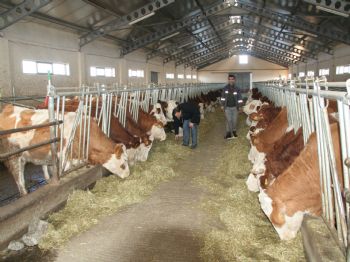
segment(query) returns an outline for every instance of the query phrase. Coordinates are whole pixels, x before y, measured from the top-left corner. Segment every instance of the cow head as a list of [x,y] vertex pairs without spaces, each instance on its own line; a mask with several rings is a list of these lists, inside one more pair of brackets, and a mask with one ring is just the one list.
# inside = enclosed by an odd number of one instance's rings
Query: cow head
[[151,130],[150,133],[154,138],[155,139],[162,141],[164,141],[166,138],[166,134],[162,123],[160,122],[158,122],[153,125]]
[[103,164],[104,167],[112,173],[117,175],[122,178],[125,178],[129,176],[130,172],[127,160],[128,160],[128,157],[126,151],[126,147],[122,144],[116,144],[114,149],[114,153],[112,154],[110,158],[107,162]]
[[167,120],[163,112],[161,104],[157,103],[152,110],[151,109],[150,115],[154,116],[158,121],[162,122],[163,125],[166,125],[167,124]]

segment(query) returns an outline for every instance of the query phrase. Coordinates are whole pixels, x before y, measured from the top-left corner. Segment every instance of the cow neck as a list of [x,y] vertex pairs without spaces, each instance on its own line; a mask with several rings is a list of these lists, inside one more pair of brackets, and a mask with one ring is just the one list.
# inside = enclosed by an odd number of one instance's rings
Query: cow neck
[[[101,130],[97,124],[94,118],[92,118],[91,121],[90,130],[89,153],[89,160],[93,164],[102,164],[107,162],[111,157],[114,153],[114,149],[116,145],[113,141],[108,138]],[[78,129],[76,133],[76,138],[79,133]]]

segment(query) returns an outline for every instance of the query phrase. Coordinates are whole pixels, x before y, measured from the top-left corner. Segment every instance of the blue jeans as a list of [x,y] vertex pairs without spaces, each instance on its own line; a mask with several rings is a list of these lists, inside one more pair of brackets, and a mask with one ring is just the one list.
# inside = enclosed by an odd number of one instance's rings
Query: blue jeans
[[188,120],[184,120],[183,125],[183,144],[185,145],[189,145],[190,135],[191,132],[192,140],[192,146],[198,145],[197,144],[197,140],[198,126],[197,124],[193,124],[193,126],[191,129],[189,126],[190,121]]
[[228,132],[232,134],[233,130],[235,133],[237,125],[238,111],[236,107],[226,107],[225,111],[226,123],[226,130],[227,134]]

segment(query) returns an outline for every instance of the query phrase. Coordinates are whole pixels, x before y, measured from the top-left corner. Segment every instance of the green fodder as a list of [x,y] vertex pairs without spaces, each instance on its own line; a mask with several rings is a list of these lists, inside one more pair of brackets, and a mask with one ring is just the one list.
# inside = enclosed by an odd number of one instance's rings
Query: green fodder
[[281,241],[268,219],[261,210],[256,193],[249,192],[246,186],[245,182],[251,168],[251,163],[248,161],[247,156],[250,145],[245,136],[247,129],[244,122],[244,118],[240,116],[240,127],[238,131],[239,139],[228,142],[225,146],[221,157],[218,157],[221,161],[217,168],[216,173],[212,176],[194,178],[195,183],[207,191],[208,197],[202,202],[202,208],[209,213],[220,218],[226,229],[215,229],[209,232],[204,238],[204,245],[201,250],[201,256],[204,261],[305,261],[300,233],[294,240],[288,241]]
[[[127,178],[123,180],[115,176],[106,177],[99,180],[91,191],[76,190],[69,196],[65,208],[53,214],[48,218],[49,228],[46,234],[39,244],[40,249],[49,249],[58,248],[66,243],[69,239],[78,234],[87,230],[97,223],[101,218],[116,212],[120,208],[143,201],[148,196],[152,193],[156,186],[178,175],[175,170],[177,161],[185,158],[194,153],[188,148],[181,146],[181,141],[175,141],[173,134],[169,134],[166,141],[154,143],[147,161],[138,163],[130,169],[131,175]],[[200,124],[204,124],[204,132],[207,125],[205,120]]]

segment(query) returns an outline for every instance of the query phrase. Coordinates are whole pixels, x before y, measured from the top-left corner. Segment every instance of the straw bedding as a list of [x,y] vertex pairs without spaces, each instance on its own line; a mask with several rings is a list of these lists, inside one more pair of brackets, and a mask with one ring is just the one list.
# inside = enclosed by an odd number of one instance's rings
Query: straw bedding
[[240,129],[238,133],[241,138],[230,142],[226,144],[221,157],[221,163],[217,166],[215,174],[211,176],[204,176],[196,177],[193,182],[202,188],[207,191],[207,196],[201,205],[205,211],[219,218],[224,225],[224,229],[214,229],[204,236],[204,244],[201,250],[201,256],[204,261],[305,261],[300,232],[295,240],[287,241],[281,241],[268,220],[261,210],[256,193],[248,192],[245,182],[247,175],[251,169],[251,165],[247,158],[249,147],[249,142],[244,138],[247,131],[243,116],[240,120]]

